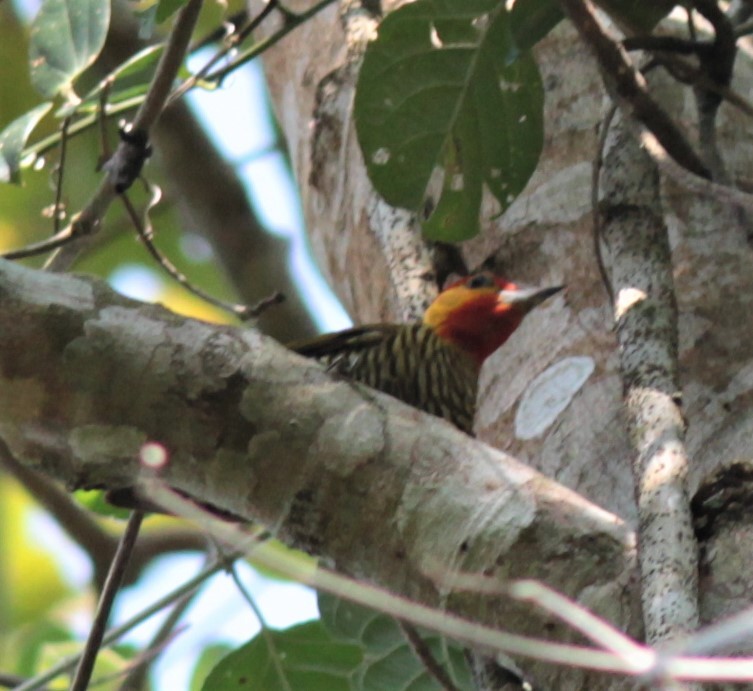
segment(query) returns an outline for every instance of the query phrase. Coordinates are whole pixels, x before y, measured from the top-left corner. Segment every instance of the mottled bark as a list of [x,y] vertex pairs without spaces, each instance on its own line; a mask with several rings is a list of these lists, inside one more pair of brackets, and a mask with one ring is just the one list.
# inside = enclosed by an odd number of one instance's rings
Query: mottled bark
[[689,463],[684,441],[685,433],[678,377],[677,314],[668,233],[662,214],[658,169],[639,144],[626,121],[619,114],[611,121],[605,142],[604,165],[601,177],[599,206],[601,234],[615,302],[615,320],[628,419],[636,455],[632,464],[638,509],[643,610],[648,640],[656,642],[682,637],[698,627],[698,550],[693,531],[687,482]]

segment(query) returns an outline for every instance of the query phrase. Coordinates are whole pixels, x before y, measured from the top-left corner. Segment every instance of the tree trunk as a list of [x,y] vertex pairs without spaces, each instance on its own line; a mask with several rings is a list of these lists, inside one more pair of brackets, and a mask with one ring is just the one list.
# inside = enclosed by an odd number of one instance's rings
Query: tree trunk
[[[633,456],[623,398],[625,392],[611,306],[597,263],[592,200],[593,163],[599,150],[600,127],[609,103],[595,61],[570,25],[564,22],[537,47],[536,54],[545,87],[545,145],[540,164],[526,189],[501,218],[494,218],[490,202],[482,234],[461,248],[469,268],[491,261],[499,272],[525,284],[568,284],[567,297],[536,311],[483,369],[476,429],[479,437],[637,526],[638,518],[631,469]],[[753,423],[747,404],[753,390],[753,272],[751,266],[750,226],[745,212],[706,193],[688,190],[672,178],[661,177],[660,202],[669,236],[678,322],[679,384],[678,395],[686,423],[687,492],[696,497],[695,517],[701,550],[700,608],[703,622],[712,621],[750,602],[751,580],[742,555],[751,553],[750,530],[740,511],[731,514],[724,508],[749,503]],[[356,321],[415,316],[432,291],[433,256],[411,214],[387,207],[370,187],[356,140],[352,112],[353,91],[364,43],[373,35],[380,19],[355,2],[343,2],[303,28],[294,41],[284,42],[264,57],[273,97],[302,187],[307,223],[318,258]],[[746,180],[752,155],[747,116],[725,102],[718,116],[719,142],[729,180]],[[666,79],[653,91],[693,141],[697,117],[691,90]],[[743,51],[738,60],[733,88],[749,94],[750,63]],[[575,688],[564,676],[552,688]],[[605,263],[613,259],[601,240]],[[386,13],[400,3],[382,3]]]

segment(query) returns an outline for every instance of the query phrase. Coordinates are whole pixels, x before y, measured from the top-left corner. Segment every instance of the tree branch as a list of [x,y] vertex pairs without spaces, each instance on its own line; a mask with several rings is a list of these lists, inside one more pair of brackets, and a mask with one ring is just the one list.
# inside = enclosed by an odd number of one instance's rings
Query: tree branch
[[[589,603],[623,630],[633,627],[634,534],[621,520],[506,455],[464,435],[445,422],[364,387],[330,377],[322,368],[284,349],[254,331],[201,323],[118,296],[99,280],[38,272],[0,261],[0,433],[15,456],[28,466],[41,470],[71,486],[130,487],[140,476],[138,453],[145,442],[160,442],[170,455],[164,478],[174,487],[198,500],[239,516],[263,522],[293,545],[321,554],[350,575],[368,574],[370,579],[394,591],[507,629],[540,633],[542,620],[523,607],[510,606],[484,594],[451,592],[426,575],[439,569],[486,574],[500,579],[534,577],[577,600],[587,590]],[[565,627],[555,623],[549,630],[565,637]]]
[[[149,130],[157,120],[167,100],[172,84],[185,57],[189,42],[202,5],[202,0],[190,0],[178,13],[164,51],[159,61],[155,75],[145,99],[139,108],[132,123],[132,131],[148,137]],[[69,268],[80,251],[81,245],[90,234],[97,231],[102,218],[118,193],[112,179],[112,175],[108,173],[104,175],[99,187],[85,207],[60,234],[67,232],[72,241],[64,246],[50,258],[48,265],[51,270],[63,272]],[[112,159],[127,157],[131,146],[127,141],[121,141]]]
[[707,178],[711,175],[706,166],[671,119],[651,97],[644,78],[635,68],[624,48],[607,35],[597,20],[590,0],[560,0],[561,7],[574,24],[584,41],[596,56],[606,88],[618,104],[628,113],[653,133],[671,156],[679,163],[697,175]]
[[[173,101],[160,117],[151,132],[156,158],[165,173],[160,183],[175,202],[185,228],[194,231],[209,241],[217,257],[243,302],[253,304],[262,296],[280,290],[286,297],[286,301],[260,316],[256,325],[264,332],[284,342],[312,336],[318,331],[292,276],[289,260],[291,243],[289,239],[273,235],[265,228],[255,211],[234,168],[222,155],[185,102]],[[108,70],[112,70],[142,47],[137,38],[138,28],[129,12],[119,11],[114,19],[102,57]]]
[[661,210],[658,170],[630,131],[627,119],[618,112],[607,134],[601,188],[600,225],[609,253],[617,335],[621,350],[621,366],[627,408],[636,454],[633,465],[640,526],[639,535],[643,609],[648,641],[655,642],[681,637],[698,627],[697,545],[693,533],[687,485],[688,461],[684,444],[685,428],[679,404],[680,396],[677,371],[677,316],[668,236]]
[[143,514],[139,512],[133,512],[130,517],[126,528],[120,540],[100,597],[92,626],[71,683],[71,691],[84,691],[88,688],[96,659],[102,644],[106,629],[107,622],[110,616],[116,595],[122,584],[127,565],[136,542],[143,518]]

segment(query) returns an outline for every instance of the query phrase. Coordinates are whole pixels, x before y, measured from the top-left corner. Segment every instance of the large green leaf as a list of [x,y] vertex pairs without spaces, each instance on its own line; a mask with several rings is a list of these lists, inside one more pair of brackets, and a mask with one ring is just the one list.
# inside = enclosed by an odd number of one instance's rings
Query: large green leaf
[[38,123],[51,107],[51,103],[43,103],[16,119],[0,132],[0,183],[19,183],[23,149],[30,134]]
[[110,19],[110,0],[43,0],[42,7],[31,25],[30,56],[30,69],[32,84],[46,97],[52,97],[69,88],[75,78],[92,63],[103,47]]
[[[439,685],[429,674],[413,652],[395,620],[383,614],[327,594],[320,593],[318,599],[321,619],[335,640],[357,644],[362,650],[362,657],[352,675],[352,688],[361,691],[438,691]],[[458,689],[474,689],[473,683],[461,648],[433,633],[421,631],[421,635],[435,658],[446,670]]]
[[357,133],[372,183],[388,203],[422,213],[425,234],[434,239],[457,241],[477,235],[483,186],[487,186],[504,210],[522,190],[536,166],[543,142],[543,89],[537,67],[528,53],[520,53],[515,45],[504,3],[497,0],[417,0],[388,15],[380,25],[377,39],[367,47],[356,90],[355,113]]
[[266,638],[262,633],[224,658],[208,675],[202,687],[203,691],[284,691],[288,689],[312,691],[351,691],[350,676],[360,662],[361,652],[357,646],[335,640],[320,621],[312,621],[281,631],[268,630]]

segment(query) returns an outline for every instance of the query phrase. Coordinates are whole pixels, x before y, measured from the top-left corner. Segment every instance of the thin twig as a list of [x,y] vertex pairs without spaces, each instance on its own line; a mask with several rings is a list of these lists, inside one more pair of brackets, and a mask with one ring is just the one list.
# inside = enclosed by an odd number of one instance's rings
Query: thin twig
[[495,578],[475,573],[449,572],[440,566],[425,574],[443,588],[472,592],[481,594],[507,596],[519,601],[530,602],[559,619],[574,630],[579,632],[599,647],[627,659],[631,657],[639,658],[645,654],[645,646],[636,643],[628,636],[604,620],[577,603],[542,583],[529,579],[518,580],[504,583]]
[[175,627],[199,591],[195,590],[186,594],[176,601],[173,607],[145,649],[138,657],[120,686],[120,691],[137,691],[143,687],[149,670],[149,663],[173,641],[176,635]]
[[97,111],[97,122],[99,126],[100,150],[100,161],[98,167],[98,171],[102,167],[107,160],[111,157],[112,153],[110,149],[107,129],[108,105],[109,94],[113,83],[112,76],[103,80]]
[[[30,145],[23,150],[22,158],[40,157],[58,146],[60,142],[60,133],[56,132]],[[139,95],[108,106],[106,117],[110,119],[119,115],[124,115],[138,108],[145,99],[145,95]],[[96,112],[82,117],[70,126],[67,136],[71,139],[88,130],[99,121],[100,113]]]
[[195,42],[190,48],[190,52],[193,53],[215,43],[226,40],[230,38],[237,33],[239,27],[245,24],[249,19],[249,13],[246,8],[224,18],[220,26],[212,30],[202,38]]
[[[0,672],[0,687],[12,689],[16,689],[28,680],[24,677],[19,675],[4,672]],[[38,687],[38,691],[52,691],[48,686]]]
[[[158,112],[157,104],[168,105],[185,92],[187,88],[180,86],[172,96],[164,91],[172,82],[182,59],[175,60],[178,55],[184,56],[187,48],[182,42],[186,35],[190,38],[190,31],[185,30],[189,23],[196,21],[196,14],[202,0],[191,0],[180,12],[157,69],[155,77],[146,96],[135,97],[108,109],[108,117],[128,112],[138,106],[139,110],[133,120],[132,129],[148,131]],[[98,231],[101,220],[116,194],[111,180],[105,178],[82,211],[75,215],[69,224],[52,238],[0,255],[7,259],[21,259],[58,250],[46,263],[45,268],[54,271],[65,271],[73,264],[80,250],[79,242]],[[335,1],[322,0],[317,5],[300,14],[292,13],[279,3],[272,3],[287,19],[280,30],[244,53],[226,67],[208,75],[207,79],[219,82],[231,72],[266,51],[293,30]],[[274,295],[253,306],[246,308],[241,318],[246,319],[258,316],[270,305],[282,299],[282,295]],[[41,155],[58,144],[59,136],[53,135],[26,149],[24,154]],[[69,134],[73,136],[84,131],[97,121],[97,116],[89,116],[72,125]]]
[[137,511],[132,513],[119,543],[101,594],[93,624],[80,659],[69,691],[85,691],[89,684],[97,655],[103,644],[103,638],[114,600],[121,584],[143,520],[143,514]]
[[300,564],[286,559],[260,542],[256,535],[245,532],[240,526],[219,520],[209,512],[171,490],[156,478],[148,478],[141,483],[140,490],[146,498],[173,514],[195,522],[222,543],[244,553],[262,567],[271,569],[299,582],[374,609],[417,626],[425,627],[468,645],[551,662],[574,665],[582,668],[637,675],[651,672],[655,653],[646,647],[646,657],[636,661],[587,647],[542,640],[532,637],[504,632],[409,600],[372,585],[362,583],[323,568],[302,568]]
[[274,639],[271,634],[269,628],[263,615],[255,600],[247,590],[238,575],[235,563],[230,566],[229,572],[237,588],[259,622],[260,626],[260,633],[264,640],[270,653],[270,657],[274,666],[281,683],[284,691],[293,691],[291,687],[288,679],[280,663],[281,657],[277,649]]
[[[188,628],[188,625],[184,625],[171,632],[170,636],[157,647],[148,647],[126,663],[123,668],[110,674],[104,674],[96,677],[91,681],[90,688],[92,689],[98,686],[112,683],[127,676],[132,670],[148,664],[152,661],[160,654],[182,633]],[[143,684],[138,687],[132,686],[126,690],[121,683],[120,691],[143,691]]]
[[693,7],[687,4],[685,7],[686,18],[686,22],[691,41],[698,41],[697,31],[695,25],[693,13],[694,11]]
[[753,20],[749,20],[741,24],[735,28],[735,37],[740,38],[746,36],[753,33]]
[[184,81],[173,93],[170,98],[170,102],[178,99],[207,76],[214,66],[223,59],[250,35],[271,13],[277,9],[278,4],[276,0],[270,0],[256,17],[252,18],[245,26],[237,27],[235,31],[226,37],[222,48],[201,68],[193,75]]
[[736,39],[732,23],[720,7],[717,0],[692,0],[692,6],[713,26],[715,34],[714,40],[711,44],[711,50],[707,53],[698,55],[711,80],[723,86],[728,86],[731,80],[736,53]]
[[508,633],[421,605],[372,585],[362,583],[319,567],[315,570],[306,569],[274,550],[269,550],[253,536],[248,535],[241,527],[218,520],[210,513],[172,491],[155,478],[150,478],[140,487],[145,496],[171,513],[196,522],[222,542],[233,546],[256,561],[260,566],[274,570],[297,581],[445,635],[464,643],[547,662],[634,676],[649,684],[657,680],[753,681],[753,658],[703,658],[677,655],[670,651],[658,652],[633,640],[627,640],[640,654],[626,657],[588,647],[558,643]]
[[685,60],[676,56],[655,55],[656,62],[664,67],[677,80],[689,85],[715,94],[728,103],[747,115],[753,117],[753,104],[741,94],[728,86],[724,86],[712,81],[708,75]]
[[[108,104],[106,115],[108,119],[125,114],[141,107],[146,100],[147,94],[134,96],[115,104]],[[55,133],[40,140],[24,149],[22,157],[41,156],[59,145],[60,139],[59,133]],[[86,131],[97,122],[100,116],[99,112],[81,118],[71,125],[69,132],[69,139]],[[206,38],[190,49],[191,53],[205,45]],[[277,3],[277,9],[287,16],[292,14]],[[181,85],[176,90],[181,96],[187,90]],[[178,97],[172,93],[168,100],[168,106]],[[274,45],[274,41],[265,42],[266,50]],[[280,39],[289,32],[284,31],[277,34]],[[196,85],[196,79],[188,78],[192,82],[191,87]],[[270,11],[265,7],[265,14]],[[268,5],[275,5],[271,1]],[[310,17],[308,11],[306,18]]]
[[70,225],[68,225],[54,236],[38,242],[30,244],[17,250],[13,250],[0,254],[0,257],[7,260],[16,260],[41,255],[62,247],[69,243],[75,236]]
[[646,36],[633,36],[627,37],[622,40],[622,46],[628,51],[633,51],[640,50],[654,52],[668,52],[677,54],[692,55],[698,55],[710,51],[712,46],[711,42],[707,41],[700,41],[673,36],[644,35]]
[[159,188],[145,184],[152,192],[152,199],[146,210],[143,222],[126,193],[121,195],[121,199],[134,226],[142,242],[150,254],[162,269],[188,291],[207,302],[236,316],[242,320],[246,320],[257,317],[271,307],[282,302],[285,298],[281,293],[276,292],[252,306],[227,302],[213,296],[191,283],[187,277],[154,245],[152,228],[148,216],[148,210],[158,202],[161,196]]
[[197,21],[203,0],[189,0],[181,11],[176,20],[156,69],[155,74],[145,99],[138,111],[132,123],[132,129],[148,131],[155,123],[168,101],[177,74],[185,58],[193,31]]
[[[700,70],[710,83],[720,88],[729,89],[736,53],[736,41],[732,23],[718,5],[717,0],[694,0],[692,6],[714,27],[715,37],[709,53],[699,54]],[[716,116],[723,99],[716,89],[708,89],[698,85],[695,90],[698,113],[698,138],[703,158],[713,174],[714,179],[721,182],[727,182],[727,175],[723,159],[717,145],[716,126]]]
[[[184,583],[120,625],[109,630],[102,639],[102,645],[108,645],[116,640],[188,593],[192,592],[205,583],[208,578],[226,569],[226,560],[238,558],[240,553],[220,556],[209,566],[203,569],[195,576]],[[75,668],[82,655],[78,654],[66,657],[56,663],[43,673],[27,681],[13,691],[38,691],[48,682],[60,675]]]
[[[132,131],[147,133],[165,106],[174,80],[185,57],[192,33],[197,21],[203,0],[188,0],[187,4],[179,11],[146,96],[135,116],[132,125]],[[86,236],[97,231],[101,220],[117,193],[108,174],[102,180],[99,187],[84,209],[76,215],[67,228],[70,239]],[[80,243],[73,242],[60,248],[48,261],[45,268],[55,271],[66,271],[79,255]],[[124,154],[128,144],[122,140],[114,155]]]
[[259,56],[271,46],[277,43],[289,33],[334,2],[336,0],[322,0],[301,14],[287,13],[289,20],[284,23],[283,27],[267,38],[259,42],[241,54],[225,67],[205,75],[206,80],[221,83],[226,76],[239,67]]
[[602,122],[597,147],[597,153],[592,168],[591,198],[594,253],[602,283],[607,293],[610,305],[614,305],[614,296],[612,286],[605,265],[602,249],[601,216],[599,212],[599,187],[600,175],[603,164],[604,148],[610,125],[616,113],[617,105],[612,105]]
[[746,648],[750,648],[748,644],[753,633],[753,607],[749,607],[736,614],[713,624],[697,632],[681,643],[673,650],[677,653],[696,656],[706,654],[717,653],[731,646],[746,642]]
[[66,117],[63,121],[61,128],[61,145],[60,158],[56,168],[57,173],[56,186],[56,195],[53,207],[53,236],[59,234],[61,217],[62,197],[63,182],[67,150],[68,136],[67,136],[71,121],[71,117]]
[[444,691],[458,691],[457,687],[449,676],[447,672],[435,658],[432,652],[426,642],[421,636],[418,631],[413,625],[398,619],[397,622],[405,638],[414,654],[422,664],[430,676],[433,677]]

